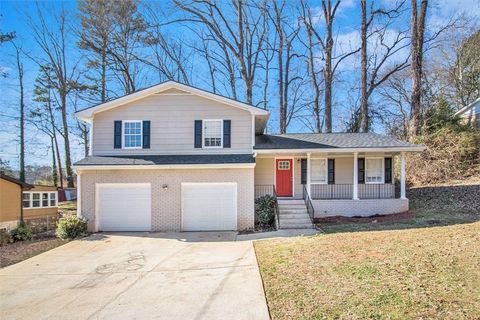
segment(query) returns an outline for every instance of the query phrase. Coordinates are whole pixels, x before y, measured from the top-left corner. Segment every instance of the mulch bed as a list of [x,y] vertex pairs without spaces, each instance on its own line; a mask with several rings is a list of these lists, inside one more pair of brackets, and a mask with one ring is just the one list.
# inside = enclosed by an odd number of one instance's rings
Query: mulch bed
[[69,241],[59,239],[52,236],[47,237],[38,237],[30,241],[17,242],[0,246],[0,268],[2,268],[14,264],[32,257],[39,254],[47,251],[64,244]]
[[316,218],[314,222],[323,224],[328,223],[373,223],[390,222],[395,221],[406,220],[414,218],[414,213],[410,211],[405,212],[401,213],[386,215],[379,215],[368,217],[350,217],[336,216],[321,218]]

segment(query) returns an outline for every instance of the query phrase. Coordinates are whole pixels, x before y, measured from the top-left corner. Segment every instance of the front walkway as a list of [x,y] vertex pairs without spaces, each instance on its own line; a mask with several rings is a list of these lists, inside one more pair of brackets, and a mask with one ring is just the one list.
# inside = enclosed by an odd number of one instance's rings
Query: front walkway
[[12,266],[0,270],[0,319],[152,319],[270,319],[254,251],[251,241],[234,241],[237,233],[126,233],[122,234],[97,234],[81,240],[77,240]]

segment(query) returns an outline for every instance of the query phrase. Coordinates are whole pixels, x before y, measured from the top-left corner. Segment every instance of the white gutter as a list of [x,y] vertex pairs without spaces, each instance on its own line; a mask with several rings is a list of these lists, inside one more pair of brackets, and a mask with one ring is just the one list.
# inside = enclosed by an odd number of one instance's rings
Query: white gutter
[[254,151],[258,154],[264,154],[287,153],[342,153],[365,152],[421,152],[427,148],[424,146],[416,146],[414,147],[402,147],[380,148],[319,148],[297,149],[255,149]]
[[230,164],[190,164],[168,165],[103,165],[77,165],[71,166],[75,172],[93,170],[138,170],[161,169],[196,169],[235,168],[254,168],[256,164],[254,163],[243,163],[237,164],[234,163]]

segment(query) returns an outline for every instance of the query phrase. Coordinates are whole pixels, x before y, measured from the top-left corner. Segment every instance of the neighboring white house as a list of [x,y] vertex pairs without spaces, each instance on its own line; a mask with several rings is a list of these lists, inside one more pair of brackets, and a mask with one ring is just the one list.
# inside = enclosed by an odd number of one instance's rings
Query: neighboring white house
[[462,108],[453,115],[460,117],[462,122],[470,125],[473,127],[480,128],[480,98],[479,98],[470,104]]
[[[78,214],[88,219],[89,231],[187,231],[248,230],[254,227],[254,198],[267,194],[275,195],[281,199],[281,206],[301,206],[300,210],[281,216],[280,227],[305,227],[305,217],[294,213],[308,212],[307,219],[336,215],[359,216],[396,213],[409,210],[405,190],[405,152],[422,151],[423,147],[389,137],[371,133],[350,133],[266,135],[264,131],[269,117],[268,111],[196,88],[171,81],[163,83],[102,104],[76,112],[77,118],[90,124],[90,145],[91,155],[75,163],[74,168],[77,172]],[[393,170],[395,156],[400,158],[400,193],[395,192]]]

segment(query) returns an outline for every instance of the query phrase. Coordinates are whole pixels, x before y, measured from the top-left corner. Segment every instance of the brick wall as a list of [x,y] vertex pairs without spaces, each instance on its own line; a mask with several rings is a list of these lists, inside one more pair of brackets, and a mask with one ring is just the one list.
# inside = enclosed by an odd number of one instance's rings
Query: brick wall
[[[152,205],[152,231],[180,231],[181,227],[181,183],[194,182],[236,182],[238,195],[237,200],[238,219],[237,224],[239,230],[253,229],[254,225],[254,173],[253,169],[201,169],[179,170],[175,169],[161,170],[105,170],[85,171],[81,172],[81,215],[88,219],[89,231],[95,231],[95,183],[151,183]],[[169,185],[167,191],[162,188],[163,184]]]
[[408,211],[409,207],[409,199],[375,199],[353,200],[311,200],[315,211],[315,218],[319,218],[333,216],[344,216],[348,217],[357,216],[361,216],[365,217],[375,215],[381,215],[398,213]]

